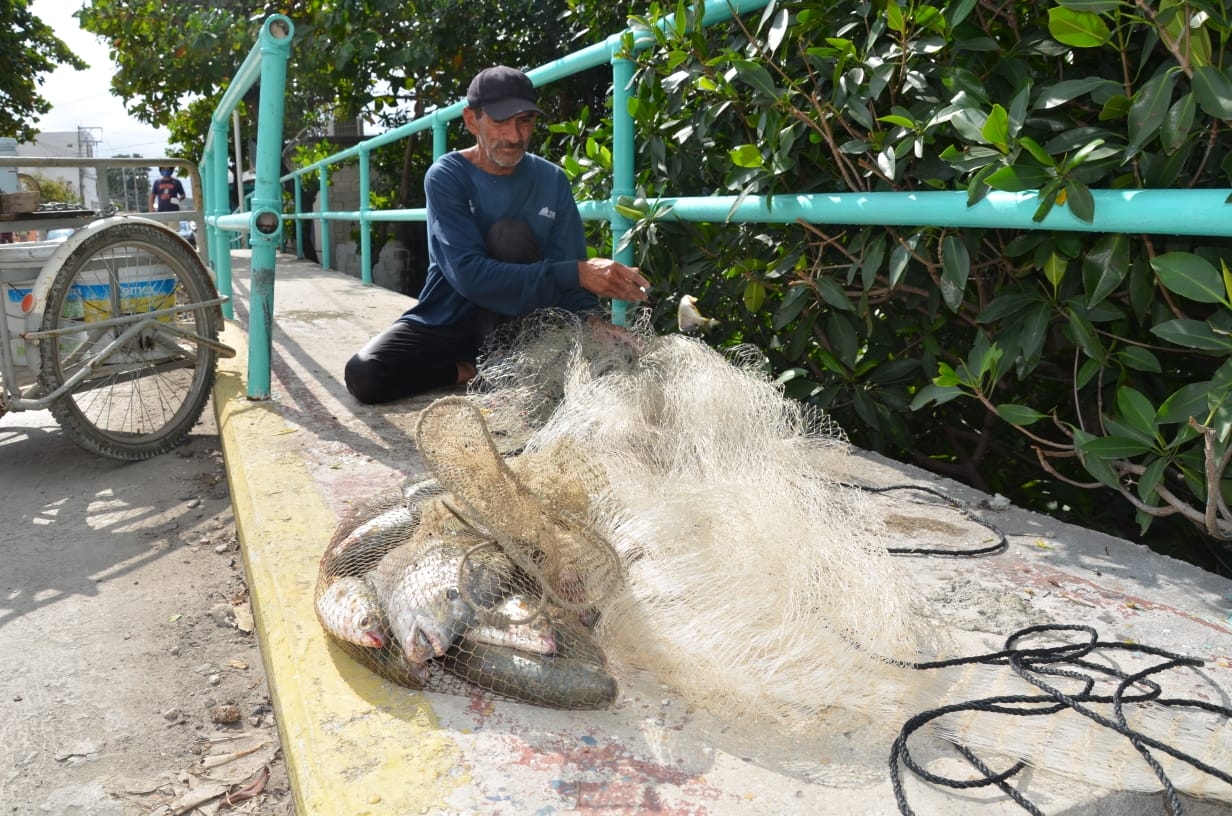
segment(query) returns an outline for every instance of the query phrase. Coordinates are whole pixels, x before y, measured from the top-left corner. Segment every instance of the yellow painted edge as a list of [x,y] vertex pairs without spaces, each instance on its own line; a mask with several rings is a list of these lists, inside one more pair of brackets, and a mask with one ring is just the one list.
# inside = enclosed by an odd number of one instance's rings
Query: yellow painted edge
[[246,396],[247,339],[236,323],[228,320],[222,340],[238,350],[235,357],[220,363],[214,394],[214,405],[256,627],[297,812],[306,816],[383,816],[392,813],[418,813],[440,805],[454,789],[468,782],[457,743],[441,730],[426,696],[382,680],[354,662],[327,640],[315,616],[313,597],[319,558],[337,522],[298,451],[304,446],[307,431],[290,426],[279,413],[276,401],[249,401]]

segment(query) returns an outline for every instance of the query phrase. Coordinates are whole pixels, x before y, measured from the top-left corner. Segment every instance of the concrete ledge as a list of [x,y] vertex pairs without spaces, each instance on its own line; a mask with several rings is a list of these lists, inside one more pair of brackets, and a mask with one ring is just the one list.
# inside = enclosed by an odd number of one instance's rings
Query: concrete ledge
[[[224,338],[239,354],[221,364],[214,401],[256,623],[299,816],[403,816],[407,814],[604,814],[656,812],[665,816],[726,816],[730,814],[897,813],[883,746],[843,732],[795,735],[730,723],[690,708],[651,677],[622,673],[620,699],[610,711],[567,712],[451,695],[422,693],[384,682],[329,644],[314,615],[313,595],[320,555],[348,505],[423,470],[409,434],[422,400],[383,406],[358,406],[339,381],[349,354],[391,321],[410,299],[285,256],[278,258],[274,343],[274,399],[255,403],[245,398],[246,344],[241,322],[228,322]],[[994,650],[1007,634],[1041,616],[1095,626],[1110,639],[1151,643],[1203,658],[1224,700],[1232,698],[1232,582],[1132,544],[1014,508],[994,512],[998,526],[1010,534],[1010,548],[992,559],[916,559],[911,570],[935,592],[976,592],[1003,614],[990,620],[982,606],[955,607],[969,618],[953,621],[972,635],[973,653]],[[1051,814],[1128,816],[1163,812],[1158,796],[1105,790],[1077,783],[1055,785],[1034,776],[1021,782]],[[1022,811],[995,791],[951,793],[908,779],[907,792],[916,812],[979,816]],[[875,456],[853,456],[851,465],[873,484],[916,483],[937,488],[969,508],[991,498],[963,486]],[[243,315],[246,252],[235,251],[236,308]],[[1226,803],[1186,801],[1191,816],[1232,814]]]

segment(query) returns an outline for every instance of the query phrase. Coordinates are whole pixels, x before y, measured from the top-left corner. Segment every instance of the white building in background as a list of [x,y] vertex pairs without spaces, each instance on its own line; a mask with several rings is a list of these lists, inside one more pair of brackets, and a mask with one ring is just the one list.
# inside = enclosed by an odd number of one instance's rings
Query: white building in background
[[[97,133],[100,129],[82,127],[74,131],[40,132],[33,143],[18,143],[16,154],[20,157],[77,158],[93,158],[99,141]],[[19,167],[19,172],[33,176],[39,175],[65,183],[75,192],[81,195],[84,208],[98,211],[104,209],[99,203],[96,168],[90,167],[31,167]]]

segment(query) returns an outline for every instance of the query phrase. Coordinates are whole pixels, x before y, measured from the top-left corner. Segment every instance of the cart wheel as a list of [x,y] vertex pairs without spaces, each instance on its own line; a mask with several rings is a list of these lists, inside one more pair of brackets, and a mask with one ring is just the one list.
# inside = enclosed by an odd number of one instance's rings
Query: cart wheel
[[51,285],[41,329],[62,334],[40,340],[40,384],[50,393],[85,371],[69,394],[53,402],[50,409],[67,436],[86,450],[122,460],[140,460],[166,452],[182,441],[200,417],[213,387],[217,355],[214,347],[222,321],[220,307],[199,305],[217,297],[215,286],[196,253],[178,236],[155,224],[121,223],[105,227],[88,238],[64,260]]

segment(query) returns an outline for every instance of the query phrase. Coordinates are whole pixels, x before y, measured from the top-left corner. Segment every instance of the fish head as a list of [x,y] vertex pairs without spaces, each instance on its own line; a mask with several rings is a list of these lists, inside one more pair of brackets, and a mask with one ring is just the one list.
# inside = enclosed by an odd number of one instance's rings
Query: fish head
[[347,576],[336,580],[317,595],[316,608],[319,619],[326,630],[339,639],[369,648],[383,648],[388,639],[379,602],[373,590],[361,576]]
[[469,628],[474,618],[473,610],[461,597],[459,590],[455,585],[433,587],[431,593],[425,594],[421,593],[417,603],[396,604],[390,609],[391,626],[401,645],[407,661],[411,663],[422,663],[444,654],[451,644]]
[[379,612],[377,617],[366,614],[357,621],[358,635],[356,642],[362,646],[379,649],[384,647],[387,641],[385,633],[380,621]]
[[452,537],[428,538],[390,552],[377,567],[372,576],[377,595],[388,618],[390,628],[408,662],[420,663],[440,656],[476,622],[476,609],[488,608],[506,594],[504,577],[512,567],[504,557],[485,553],[468,558],[468,550]]

